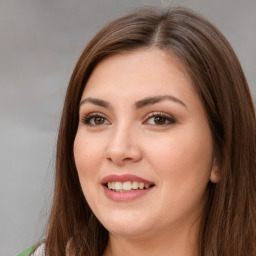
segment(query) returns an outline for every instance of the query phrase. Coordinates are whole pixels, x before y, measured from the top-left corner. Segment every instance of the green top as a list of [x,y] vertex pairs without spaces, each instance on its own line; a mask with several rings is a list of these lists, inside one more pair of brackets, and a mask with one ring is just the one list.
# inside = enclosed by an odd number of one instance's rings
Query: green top
[[28,248],[16,256],[30,256],[33,251],[34,247],[33,245],[32,247]]

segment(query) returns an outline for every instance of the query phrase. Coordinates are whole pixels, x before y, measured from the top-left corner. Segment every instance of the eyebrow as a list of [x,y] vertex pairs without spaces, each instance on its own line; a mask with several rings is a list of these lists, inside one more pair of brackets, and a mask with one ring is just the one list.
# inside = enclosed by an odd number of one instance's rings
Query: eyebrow
[[[139,101],[135,102],[135,106],[137,109],[142,108],[146,106],[155,104],[165,100],[170,100],[183,106],[187,108],[186,104],[184,102],[177,98],[173,96],[169,95],[162,95],[160,96],[148,97]],[[86,103],[91,103],[95,105],[110,109],[112,107],[110,103],[106,101],[101,99],[88,97],[88,98],[83,99],[80,103],[80,106]]]
[[92,103],[92,104],[106,108],[111,108],[110,102],[109,104],[107,101],[95,98],[88,97],[88,98],[83,99],[80,103],[80,108],[82,104],[88,103]]
[[136,107],[137,108],[141,108],[146,106],[149,105],[155,104],[165,100],[170,100],[183,106],[187,108],[186,104],[184,102],[177,98],[173,96],[169,95],[161,95],[163,96],[158,96],[150,97],[140,100],[135,103]]

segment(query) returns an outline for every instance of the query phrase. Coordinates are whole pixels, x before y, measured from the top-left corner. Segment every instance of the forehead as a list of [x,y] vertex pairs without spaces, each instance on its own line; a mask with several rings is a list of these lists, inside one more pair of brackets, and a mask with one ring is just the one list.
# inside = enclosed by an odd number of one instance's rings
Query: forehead
[[95,96],[119,95],[119,97],[130,97],[136,95],[139,97],[152,96],[152,94],[158,94],[174,93],[177,97],[184,91],[190,92],[193,91],[193,84],[183,65],[175,55],[171,53],[157,49],[147,48],[128,52],[112,55],[104,59],[96,66],[88,80],[83,93],[83,97],[86,95]]

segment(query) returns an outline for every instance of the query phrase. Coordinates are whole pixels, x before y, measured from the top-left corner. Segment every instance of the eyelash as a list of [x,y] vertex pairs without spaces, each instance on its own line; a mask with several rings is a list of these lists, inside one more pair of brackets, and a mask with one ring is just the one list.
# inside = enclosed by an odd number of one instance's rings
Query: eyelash
[[165,126],[173,124],[177,123],[176,122],[176,121],[173,117],[168,114],[161,112],[152,112],[154,113],[150,113],[146,118],[146,121],[143,122],[143,124],[147,122],[152,118],[159,118],[159,117],[164,119],[167,123],[161,124],[150,124],[152,125],[161,126]]
[[[82,118],[82,121],[85,125],[90,126],[101,126],[106,124],[105,122],[106,120],[109,124],[110,123],[104,115],[100,113],[90,113]],[[161,112],[154,112],[152,113],[151,113],[147,116],[145,121],[143,121],[143,124],[145,124],[152,118],[163,118],[165,123],[163,124],[159,124],[153,123],[155,124],[148,124],[150,125],[161,126],[165,126],[173,124],[177,123],[176,122],[176,121],[173,117],[168,114]],[[102,118],[104,123],[100,124],[95,124],[95,119],[97,118]],[[94,124],[91,124],[91,122],[94,118]],[[154,121],[156,121],[155,119]]]
[[[90,126],[98,126],[103,125],[105,124],[101,124],[99,125],[95,124],[95,118],[99,118],[97,117],[104,119],[104,123],[107,119],[103,114],[99,113],[91,113],[87,115],[82,118],[82,121],[85,125]],[[93,120],[94,118],[94,124],[91,124],[91,120]]]

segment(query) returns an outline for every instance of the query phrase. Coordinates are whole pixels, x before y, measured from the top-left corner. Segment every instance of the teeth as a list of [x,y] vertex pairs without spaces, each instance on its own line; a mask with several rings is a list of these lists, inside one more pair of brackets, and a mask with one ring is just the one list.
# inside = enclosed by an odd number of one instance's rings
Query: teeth
[[[123,188],[123,186],[122,182],[115,182],[114,187],[113,189],[120,190],[124,189]],[[113,182],[112,185],[113,187]]]
[[149,184],[145,184],[142,182],[133,181],[119,182],[118,182],[111,181],[107,183],[107,187],[112,190],[115,190],[117,192],[121,192],[134,190],[141,189],[146,189],[150,187],[150,185]]
[[128,191],[132,189],[132,183],[129,181],[125,182],[123,184],[123,190],[124,190]]
[[138,189],[139,186],[137,181],[134,181],[132,184],[132,189]]
[[142,189],[144,188],[144,183],[139,183],[139,188]]
[[107,186],[108,186],[109,189],[112,189],[112,182],[108,182]]

